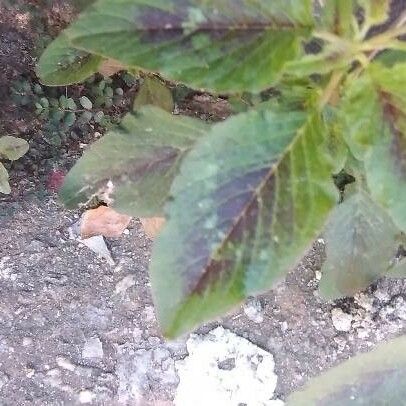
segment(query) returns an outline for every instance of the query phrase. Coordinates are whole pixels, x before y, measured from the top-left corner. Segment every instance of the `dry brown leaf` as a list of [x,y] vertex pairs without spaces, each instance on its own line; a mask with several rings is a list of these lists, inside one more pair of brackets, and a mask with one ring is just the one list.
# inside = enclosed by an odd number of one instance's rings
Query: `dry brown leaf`
[[120,64],[119,62],[112,59],[106,59],[101,65],[99,68],[99,73],[104,76],[107,77],[111,76],[125,68],[124,65]]
[[165,218],[158,217],[155,217],[151,218],[140,218],[140,221],[144,229],[145,234],[151,239],[153,239],[156,237],[163,226],[165,222]]
[[88,238],[94,236],[101,235],[107,237],[119,237],[129,224],[132,218],[129,216],[121,214],[106,206],[100,206],[100,207],[86,211],[82,216],[80,233],[81,233],[81,238]]

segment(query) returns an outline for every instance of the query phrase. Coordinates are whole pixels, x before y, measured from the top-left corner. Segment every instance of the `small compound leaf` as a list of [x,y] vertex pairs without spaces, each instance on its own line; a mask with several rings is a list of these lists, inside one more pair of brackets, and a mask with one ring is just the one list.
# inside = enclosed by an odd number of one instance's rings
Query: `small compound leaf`
[[187,117],[174,116],[156,107],[148,106],[138,112],[126,115],[119,127],[111,131],[101,139],[95,142],[76,164],[66,177],[60,195],[65,204],[70,207],[85,203],[95,195],[103,196],[106,202],[119,212],[136,217],[152,217],[162,215],[163,206],[167,198],[172,181],[178,172],[179,165],[183,157],[200,137],[204,136],[210,127],[201,121]]
[[106,206],[99,206],[99,208],[88,210],[84,213],[81,220],[80,228],[81,238],[88,238],[99,235],[106,237],[115,238],[120,237],[131,221],[131,217],[126,215],[120,214],[115,211],[111,208]]
[[329,212],[339,199],[331,177],[332,166],[318,150],[327,133],[319,116],[313,114],[306,122],[306,114],[299,112],[274,112],[270,110],[243,113],[213,127],[209,135],[199,141],[186,157],[171,189],[171,197],[166,206],[167,222],[154,245],[150,273],[158,317],[164,333],[171,338],[236,306],[248,295],[267,289],[295,263],[321,230]]
[[148,2],[144,0],[123,0],[119,2],[108,0],[99,0],[82,14],[79,18],[68,30],[68,35],[74,46],[105,57],[114,59],[127,66],[161,72],[166,78],[182,82],[189,86],[220,92],[236,92],[249,91],[256,92],[265,89],[278,80],[287,61],[295,59],[299,55],[301,38],[308,35],[313,24],[312,0],[275,0],[271,1],[229,0],[187,0],[180,2],[176,0],[152,0]]
[[402,405],[406,397],[406,337],[403,336],[380,345],[371,352],[359,355],[326,372],[320,376],[312,379],[303,389],[294,393],[287,399],[286,406],[308,406],[313,405],[318,406],[327,405],[331,406],[364,405]]
[[8,180],[9,180],[9,176],[7,171],[3,164],[0,161],[0,193],[6,194],[10,194],[11,193],[11,189]]
[[349,296],[365,288],[378,278],[386,273],[391,261],[396,254],[398,229],[394,224],[389,215],[380,207],[363,191],[358,191],[336,207],[332,213],[326,228],[325,234],[327,259],[323,266],[320,287],[321,295],[329,299],[334,299],[345,296]]
[[39,61],[37,68],[37,74],[43,84],[49,86],[57,86],[68,85],[81,82],[85,80],[93,74],[97,72],[102,62],[102,58],[74,48],[70,44],[67,35],[63,32],[46,48]]
[[17,137],[9,136],[2,136],[0,139],[0,158],[5,158],[12,161],[17,160],[27,153],[29,147],[28,142],[23,139]]
[[170,113],[174,110],[174,102],[171,91],[159,78],[155,77],[146,77],[143,82],[135,98],[133,107],[135,111],[139,110],[143,106],[148,105],[152,105],[160,108]]

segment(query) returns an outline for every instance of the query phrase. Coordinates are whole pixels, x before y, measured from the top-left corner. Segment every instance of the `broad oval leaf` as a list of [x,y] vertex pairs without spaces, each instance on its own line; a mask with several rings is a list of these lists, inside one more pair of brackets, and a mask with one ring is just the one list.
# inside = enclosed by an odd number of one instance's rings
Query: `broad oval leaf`
[[9,183],[9,176],[7,171],[3,164],[0,161],[0,193],[6,194],[10,194],[11,191]]
[[303,389],[296,392],[287,399],[286,406],[346,406],[352,405],[356,406],[365,405],[403,405],[406,398],[406,335],[380,345],[370,352],[358,355],[351,359],[317,377],[312,379]]
[[312,0],[275,0],[271,1],[229,0],[149,0],[123,0],[117,1],[99,0],[83,13],[78,20],[68,29],[68,34],[74,46],[121,62],[125,65],[159,72],[170,79],[180,81],[190,86],[220,92],[260,91],[267,88],[279,78],[286,62],[295,58],[299,52],[301,36],[308,34],[312,23]]
[[12,136],[2,136],[0,139],[0,158],[4,157],[5,158],[12,161],[17,160],[23,156],[29,149],[29,145],[27,141],[21,138],[16,137]]
[[322,268],[323,275],[320,284],[320,292],[325,298],[332,299],[352,295],[368,286],[378,278],[386,273],[397,250],[397,237],[399,231],[386,211],[379,206],[364,192],[359,190],[338,206],[332,213],[326,228],[325,234],[327,259]]
[[126,115],[119,126],[97,141],[86,151],[66,177],[60,195],[65,204],[69,207],[74,207],[81,203],[85,203],[94,196],[98,195],[106,200],[118,211],[136,217],[152,217],[161,215],[163,205],[166,201],[173,178],[177,174],[180,163],[183,157],[199,138],[205,135],[210,126],[199,120],[186,117],[174,116],[156,107],[149,106],[143,108],[139,112]]
[[332,164],[320,152],[327,132],[318,115],[314,115],[305,123],[305,114],[298,112],[276,112],[259,110],[241,114],[213,127],[209,135],[198,142],[183,162],[180,175],[176,178],[171,189],[172,200],[168,201],[166,209],[168,220],[154,246],[150,271],[157,312],[163,331],[169,338],[178,335],[232,308],[249,295],[271,287],[275,281],[296,262],[320,231],[331,208],[336,204],[338,197],[331,176]]
[[97,72],[102,62],[101,56],[90,54],[72,47],[65,32],[61,34],[46,48],[39,61],[37,68],[37,74],[43,84],[50,86],[59,86],[68,85],[81,82],[85,80],[93,74]]

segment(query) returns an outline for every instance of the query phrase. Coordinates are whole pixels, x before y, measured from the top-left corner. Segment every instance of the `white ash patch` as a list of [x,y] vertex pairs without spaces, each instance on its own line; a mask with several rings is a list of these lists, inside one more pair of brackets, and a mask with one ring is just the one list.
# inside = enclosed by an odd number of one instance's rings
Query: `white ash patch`
[[190,405],[199,406],[213,405],[232,406],[243,404],[250,406],[272,406],[283,405],[282,401],[273,399],[277,381],[277,376],[274,371],[275,366],[273,356],[245,339],[222,327],[219,327],[205,335],[192,334],[187,342],[187,348],[189,355],[183,360],[176,362],[180,382],[176,392],[174,402],[176,406],[186,406]]

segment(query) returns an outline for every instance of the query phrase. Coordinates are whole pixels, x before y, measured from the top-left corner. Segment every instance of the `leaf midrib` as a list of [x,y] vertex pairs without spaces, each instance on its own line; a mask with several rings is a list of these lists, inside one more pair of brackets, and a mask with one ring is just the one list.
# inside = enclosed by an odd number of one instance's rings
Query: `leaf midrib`
[[255,201],[255,200],[260,194],[265,185],[269,182],[273,175],[277,173],[280,164],[291,152],[298,140],[304,135],[303,131],[306,125],[309,125],[307,120],[303,125],[296,130],[296,134],[277,160],[271,166],[268,172],[264,177],[264,178],[253,191],[252,196],[242,210],[228,231],[225,236],[216,249],[211,252],[213,252],[204,268],[204,273],[200,277],[195,286],[190,293],[191,295],[196,294],[201,290],[199,287],[200,283],[204,278],[207,272],[207,270],[211,265],[219,252],[224,246],[227,241],[234,230],[243,219],[248,210]]

